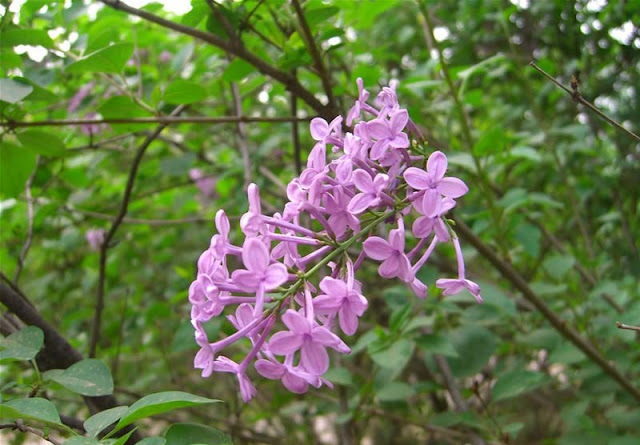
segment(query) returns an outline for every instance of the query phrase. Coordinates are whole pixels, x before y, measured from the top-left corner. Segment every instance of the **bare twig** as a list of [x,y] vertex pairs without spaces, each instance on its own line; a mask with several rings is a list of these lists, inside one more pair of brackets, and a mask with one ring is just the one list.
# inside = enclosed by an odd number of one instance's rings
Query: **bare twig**
[[42,431],[23,424],[23,423],[18,421],[14,423],[4,424],[0,424],[0,429],[9,429],[16,430],[27,433],[33,434],[55,445],[61,445],[62,443],[61,441],[52,437],[48,434],[46,434]]
[[222,49],[244,60],[266,75],[283,84],[287,90],[296,92],[299,97],[320,115],[326,119],[330,119],[334,117],[333,109],[323,104],[308,90],[301,85],[296,78],[285,72],[280,70],[254,54],[245,47],[223,39],[213,34],[167,20],[146,11],[129,6],[118,0],[99,0],[103,3],[113,8],[141,18],[169,29],[198,39]]
[[[201,217],[196,217],[172,219],[148,219],[124,217],[121,222],[123,224],[136,224],[154,226],[161,226],[176,225],[211,222],[211,218]],[[93,218],[111,221],[115,220],[117,216],[104,213],[91,211],[83,209],[65,207],[65,209],[70,212],[82,214]]]
[[616,323],[616,327],[620,329],[629,330],[640,332],[640,328],[639,326],[635,326],[624,324],[618,321]]
[[533,61],[531,61],[530,65],[552,82],[571,96],[573,100],[583,105],[606,121],[606,122],[640,142],[640,136],[639,136],[626,128],[616,121],[608,116],[584,98],[577,90],[577,88],[571,89],[565,86],[541,68]]
[[[139,147],[130,169],[128,178],[121,204],[119,212],[113,221],[111,227],[104,237],[99,250],[100,257],[98,283],[96,298],[96,304],[92,329],[92,333],[90,342],[89,357],[95,357],[97,345],[99,340],[103,307],[104,307],[104,294],[106,274],[106,258],[107,250],[112,239],[126,215],[137,173],[138,168],[142,160],[143,155],[148,147],[168,124],[162,123],[157,126],[155,131],[145,138],[143,142]],[[175,116],[184,110],[185,106],[180,105],[172,112],[170,116]]]
[[[298,125],[297,121],[292,121],[292,139],[294,151],[294,158],[295,168],[298,175],[300,175],[302,171],[301,150]],[[290,92],[290,111],[292,116],[297,116],[297,97],[294,92]],[[295,70],[294,73],[295,76]]]
[[171,124],[194,123],[219,124],[233,123],[244,122],[242,123],[263,122],[267,123],[286,122],[309,121],[309,117],[301,118],[294,116],[277,117],[251,116],[234,116],[212,117],[201,116],[181,117],[159,116],[155,117],[127,118],[93,119],[75,119],[53,120],[35,121],[31,122],[23,121],[11,121],[0,122],[0,127],[7,127],[11,129],[26,127],[57,126],[104,124],[158,124],[158,123],[167,125]]
[[18,257],[15,273],[14,274],[13,283],[17,284],[22,270],[24,266],[24,262],[30,248],[32,242],[33,234],[34,206],[34,200],[33,200],[31,187],[40,163],[40,157],[38,157],[35,168],[27,180],[25,187],[25,192],[27,203],[27,215],[28,219],[27,224],[27,235],[25,241]]
[[310,28],[306,20],[301,6],[299,0],[292,0],[292,4],[295,10],[302,33],[302,36],[311,55],[316,69],[319,75],[326,95],[328,99],[328,106],[335,110],[335,114],[338,114],[332,90],[331,80],[330,76],[323,63],[321,55]]
[[561,335],[582,351],[585,355],[628,392],[636,400],[640,401],[640,390],[636,387],[609,361],[587,340],[582,337],[573,327],[558,317],[544,301],[531,289],[526,281],[513,267],[510,263],[502,259],[474,233],[463,221],[454,217],[457,231],[465,241],[469,243],[500,272],[502,276],[521,292],[525,299],[532,303],[543,316]]
[[[467,402],[462,395],[455,378],[445,357],[438,354],[434,354],[434,358],[439,369],[445,380],[445,383],[455,406],[456,411],[461,412],[465,412],[469,410],[469,407]],[[485,443],[481,437],[475,433],[471,433],[470,438],[475,445],[484,445]]]

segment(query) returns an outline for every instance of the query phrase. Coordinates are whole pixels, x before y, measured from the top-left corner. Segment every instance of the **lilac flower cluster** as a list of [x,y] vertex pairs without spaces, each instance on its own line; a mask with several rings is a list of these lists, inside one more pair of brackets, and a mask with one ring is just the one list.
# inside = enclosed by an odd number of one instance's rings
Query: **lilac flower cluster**
[[[420,298],[426,298],[427,286],[417,278],[417,272],[426,262],[438,243],[453,242],[458,261],[458,278],[436,280],[436,284],[447,296],[467,289],[481,302],[479,286],[466,278],[461,249],[457,238],[444,216],[469,189],[462,180],[446,176],[447,157],[439,150],[428,155],[418,143],[411,143],[407,131],[420,134],[397,99],[395,84],[383,88],[372,106],[368,103],[369,95],[358,78],[359,95],[345,122],[354,131],[343,134],[341,115],[329,123],[318,117],[310,123],[311,136],[316,142],[310,153],[306,169],[287,185],[288,201],[282,212],[269,216],[262,213],[258,187],[252,183],[248,189],[249,210],[239,220],[244,239],[241,246],[230,241],[230,223],[223,209],[218,211],[215,220],[217,230],[208,249],[199,257],[197,278],[190,286],[191,317],[199,350],[193,364],[207,378],[215,371],[235,374],[239,382],[242,398],[248,402],[257,392],[247,374],[250,363],[265,378],[278,380],[293,393],[305,393],[310,386],[332,385],[323,376],[329,367],[328,348],[345,354],[351,351],[338,334],[353,335],[368,304],[362,285],[355,277],[366,256],[380,263],[378,271],[383,278],[399,278]],[[211,342],[204,329],[205,323],[222,314],[227,306],[235,306],[235,313],[226,317],[237,331],[221,340]],[[251,343],[250,352],[238,363],[219,353],[242,338]],[[386,237],[372,236],[373,231],[388,223],[394,225]],[[407,248],[405,223],[411,225],[413,248]],[[327,157],[328,148],[335,154],[332,160]]]

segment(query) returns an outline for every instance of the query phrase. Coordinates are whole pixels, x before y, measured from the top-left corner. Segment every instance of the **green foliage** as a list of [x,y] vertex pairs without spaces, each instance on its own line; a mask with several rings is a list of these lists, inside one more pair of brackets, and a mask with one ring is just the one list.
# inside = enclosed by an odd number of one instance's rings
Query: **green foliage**
[[[145,445],[242,444],[264,433],[267,443],[320,443],[313,423],[325,418],[336,437],[382,444],[471,442],[471,432],[487,442],[626,445],[640,441],[637,401],[580,351],[481,253],[466,245],[467,277],[482,284],[484,305],[476,305],[468,293],[445,299],[433,284],[425,301],[417,301],[401,283],[380,280],[373,265],[364,261],[362,280],[369,307],[357,334],[345,340],[353,350],[325,375],[335,385],[298,396],[248,370],[260,394],[250,405],[240,405],[234,378],[220,373],[205,381],[192,367],[195,350],[187,293],[199,254],[209,245],[214,213],[222,207],[235,219],[246,211],[244,146],[248,147],[249,175],[260,187],[265,209],[281,208],[285,198],[281,186],[297,174],[291,122],[214,123],[171,123],[151,143],[142,157],[124,217],[108,248],[104,271],[105,299],[95,357],[62,369],[52,369],[41,330],[28,325],[0,342],[0,423],[17,422],[64,436],[68,445],[123,443],[126,426],[137,426]],[[304,16],[329,76],[337,110],[348,111],[357,95],[355,80],[360,76],[373,96],[392,79],[399,80],[397,95],[428,141],[427,149],[447,152],[450,172],[466,181],[471,190],[455,213],[500,258],[506,261],[561,321],[601,352],[635,387],[640,386],[640,345],[634,332],[616,329],[616,321],[640,326],[640,224],[638,142],[604,122],[528,65],[530,59],[570,89],[571,75],[579,75],[578,93],[638,135],[640,131],[640,57],[637,30],[627,34],[623,30],[640,22],[638,1],[512,2],[497,0],[423,2],[435,31],[434,39],[417,1],[301,1]],[[100,268],[100,255],[89,247],[84,236],[89,229],[109,229],[120,209],[135,153],[158,124],[134,122],[112,123],[95,128],[78,125],[22,127],[18,123],[90,118],[127,119],[165,117],[179,105],[188,105],[181,118],[248,116],[256,118],[291,116],[294,95],[299,116],[315,117],[319,112],[290,90],[293,78],[324,103],[329,99],[290,0],[224,1],[215,15],[207,1],[195,0],[182,16],[153,3],[143,9],[159,17],[235,43],[236,55],[206,42],[94,2],[28,0],[16,14],[14,5],[0,22],[0,263],[4,281],[15,281],[42,317],[84,355],[90,348]],[[452,274],[455,258],[444,248],[418,274],[427,284]],[[113,394],[120,405],[89,416],[84,398]],[[203,196],[188,175],[193,167],[215,180],[215,195]],[[305,123],[298,124],[302,166],[313,143]],[[60,424],[61,413],[83,420],[87,438]],[[212,341],[230,334],[229,321],[221,316],[208,333]],[[22,443],[23,433],[2,429],[0,442]],[[223,353],[240,361],[249,350],[248,342]],[[257,60],[284,74],[279,80],[252,63]],[[463,412],[452,400],[456,389],[469,407]],[[84,86],[92,85],[72,110],[68,105]],[[167,412],[180,410],[166,425]]]

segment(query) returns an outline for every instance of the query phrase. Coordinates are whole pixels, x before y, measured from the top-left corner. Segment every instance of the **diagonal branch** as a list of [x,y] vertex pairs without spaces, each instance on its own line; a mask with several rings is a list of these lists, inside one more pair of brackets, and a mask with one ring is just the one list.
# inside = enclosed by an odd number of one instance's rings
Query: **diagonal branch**
[[[112,223],[111,227],[105,235],[100,247],[99,273],[96,300],[96,305],[90,343],[90,348],[89,357],[95,357],[97,345],[100,335],[100,331],[103,307],[104,307],[104,298],[106,271],[106,256],[109,245],[115,233],[123,221],[128,210],[129,199],[130,200],[138,169],[145,151],[167,125],[163,123],[157,126],[156,130],[145,139],[138,149],[130,170],[124,194],[119,211]],[[181,105],[176,108],[169,116],[175,116],[184,110],[185,106]]]
[[219,117],[197,116],[174,117],[168,116],[157,116],[155,117],[126,118],[90,119],[70,119],[52,120],[34,121],[30,122],[24,121],[10,121],[0,122],[0,127],[7,127],[11,129],[26,127],[57,126],[104,124],[154,123],[173,124],[191,123],[214,124],[239,123],[247,123],[260,122],[268,123],[310,121],[308,117],[304,118],[293,116],[276,117],[256,116],[223,116]]
[[285,72],[280,70],[254,54],[244,47],[223,39],[213,34],[167,20],[146,11],[129,6],[118,0],[98,0],[112,8],[143,19],[175,31],[198,39],[215,46],[244,60],[266,75],[283,84],[287,90],[295,92],[298,96],[321,116],[327,120],[335,118],[333,108],[323,104],[308,90],[302,86],[296,78]]
[[621,386],[636,400],[640,402],[640,390],[636,387],[609,361],[589,342],[585,339],[573,328],[563,320],[558,317],[552,310],[529,286],[525,279],[515,270],[511,264],[501,258],[488,246],[461,220],[454,217],[456,230],[465,241],[469,243],[500,272],[502,276],[521,292],[525,299],[529,301],[560,334],[578,348],[592,361]]

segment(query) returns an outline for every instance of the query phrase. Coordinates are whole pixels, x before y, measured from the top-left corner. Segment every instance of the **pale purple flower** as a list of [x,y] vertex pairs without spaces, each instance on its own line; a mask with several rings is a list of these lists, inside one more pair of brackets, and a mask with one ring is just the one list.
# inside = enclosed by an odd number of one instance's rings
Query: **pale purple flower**
[[159,62],[164,63],[166,63],[172,60],[173,56],[172,53],[166,50],[163,50],[158,57]]
[[399,217],[398,222],[398,228],[390,231],[388,241],[382,238],[376,236],[370,237],[364,242],[363,247],[366,254],[371,258],[382,262],[378,270],[380,275],[385,278],[392,278],[397,277],[406,282],[411,282],[414,278],[414,274],[411,269],[411,265],[407,257],[404,252],[405,244],[405,231],[403,219]]
[[323,375],[329,367],[329,359],[326,348],[330,347],[342,353],[349,353],[350,349],[340,338],[328,330],[295,311],[290,309],[282,316],[282,320],[289,330],[276,333],[269,341],[268,346],[270,351],[277,355],[288,355],[300,350],[301,355],[300,364],[306,371],[316,375]]
[[454,177],[444,177],[447,169],[448,163],[446,156],[441,151],[436,151],[429,156],[427,163],[427,170],[425,171],[415,167],[409,167],[404,173],[404,177],[407,183],[413,188],[417,190],[425,190],[425,194],[434,194],[438,193],[446,197],[455,199],[462,196],[468,192],[468,188],[462,180]]
[[329,224],[333,230],[337,238],[341,238],[346,232],[348,227],[355,232],[360,229],[359,220],[352,212],[348,211],[348,207],[350,199],[346,193],[342,188],[336,187],[333,192],[324,194],[324,205],[326,210],[330,215],[328,219]]
[[242,259],[246,269],[239,269],[234,271],[231,277],[233,282],[242,289],[249,292],[257,292],[256,297],[256,304],[254,312],[254,317],[263,310],[264,296],[264,292],[272,290],[285,283],[288,279],[287,267],[280,263],[269,264],[270,258],[269,251],[263,242],[256,238],[247,238],[243,245],[242,252]]
[[382,193],[389,183],[389,177],[383,173],[376,174],[374,180],[365,170],[355,170],[352,175],[354,183],[361,193],[357,194],[351,199],[347,208],[348,211],[356,214],[361,213],[371,207],[376,207],[382,203]]
[[384,156],[389,148],[408,148],[410,143],[407,134],[403,130],[409,119],[408,114],[406,110],[400,110],[392,114],[391,120],[383,119],[378,119],[368,122],[366,129],[370,138],[377,139],[372,147],[370,153],[371,159],[378,160]]
[[243,232],[247,236],[255,236],[262,230],[264,230],[264,225],[263,216],[261,212],[261,206],[258,185],[251,183],[247,189],[249,205],[249,211],[242,216],[240,222],[240,226]]
[[[81,124],[81,132],[86,135],[89,136],[101,133],[103,131],[110,127],[103,123],[93,123],[91,124]],[[102,116],[95,112],[90,112],[84,115],[84,119],[98,119]]]
[[480,294],[480,286],[476,283],[465,278],[465,268],[464,261],[459,241],[457,237],[453,237],[453,242],[456,254],[458,266],[458,279],[438,279],[436,282],[436,287],[442,289],[445,296],[454,295],[466,289],[475,297],[479,304],[483,302],[482,298]]
[[352,268],[348,268],[352,271],[347,274],[347,278],[346,282],[342,280],[329,277],[324,277],[319,286],[324,293],[313,299],[313,304],[315,312],[330,314],[338,314],[340,329],[347,335],[352,335],[356,332],[358,325],[358,318],[362,316],[368,307],[368,303],[365,297],[360,293],[359,286],[355,286],[355,282]]
[[362,78],[357,78],[356,82],[357,84],[359,95],[357,100],[354,105],[350,110],[347,116],[346,123],[349,127],[355,119],[360,118],[361,113],[361,109],[365,107],[366,103],[369,98],[369,92],[364,89],[364,84]]
[[210,176],[205,176],[204,172],[200,169],[196,168],[189,169],[189,176],[191,180],[193,180],[203,196],[203,197],[208,198],[212,198],[214,195],[215,197],[217,180]]
[[104,229],[90,229],[86,232],[85,237],[91,249],[96,251],[100,249],[101,246],[104,241],[105,231]]
[[306,393],[310,384],[315,387],[319,387],[324,379],[320,379],[318,376],[305,371],[299,367],[292,366],[293,355],[288,355],[283,364],[275,360],[270,360],[260,359],[254,365],[259,374],[266,378],[274,380],[281,380],[282,384],[290,391],[297,394]]
[[70,99],[67,110],[68,113],[72,113],[76,111],[79,107],[82,102],[91,92],[96,84],[93,81],[81,87],[74,96]]

